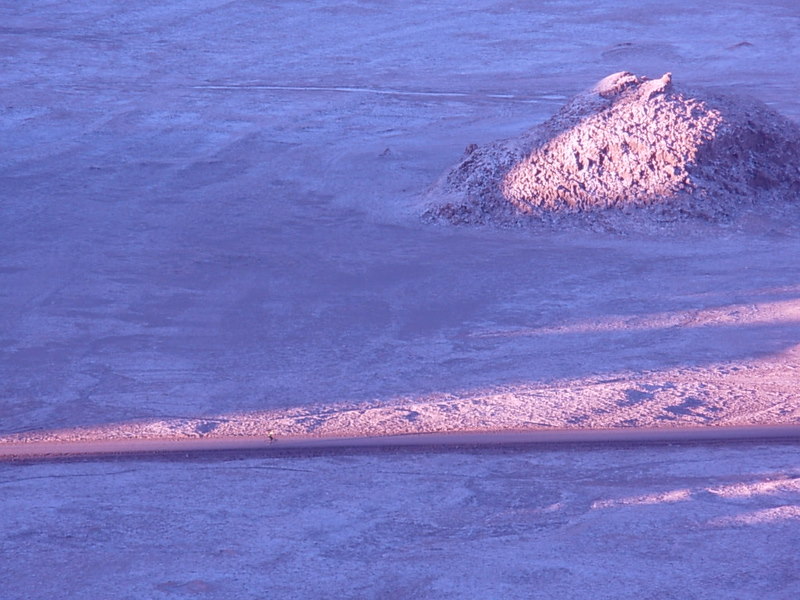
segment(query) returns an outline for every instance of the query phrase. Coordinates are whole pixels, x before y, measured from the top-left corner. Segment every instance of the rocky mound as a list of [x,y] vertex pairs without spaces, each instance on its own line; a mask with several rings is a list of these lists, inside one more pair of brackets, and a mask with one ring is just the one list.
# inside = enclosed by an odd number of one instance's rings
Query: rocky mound
[[661,214],[722,220],[745,208],[786,201],[800,204],[800,127],[758,101],[701,90],[685,90],[673,85],[670,73],[654,80],[624,72],[609,75],[590,90],[573,98],[553,117],[516,138],[468,148],[463,159],[429,189],[426,217],[460,223],[510,223],[559,215],[594,215],[607,212]]

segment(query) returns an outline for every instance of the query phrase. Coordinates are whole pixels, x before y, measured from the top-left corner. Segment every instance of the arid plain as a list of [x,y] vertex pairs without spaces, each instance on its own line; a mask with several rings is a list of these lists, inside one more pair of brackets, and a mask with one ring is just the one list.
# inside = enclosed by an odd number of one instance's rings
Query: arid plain
[[[375,435],[428,431],[793,424],[800,420],[800,229],[791,214],[753,208],[727,222],[688,220],[653,231],[637,229],[459,227],[420,220],[425,191],[473,145],[515,135],[547,119],[574,94],[621,69],[757,98],[796,123],[800,117],[800,13],[794,2],[659,2],[432,3],[198,1],[78,4],[60,1],[5,4],[0,10],[0,443],[44,440],[264,435]],[[748,445],[734,447],[604,448],[371,454],[170,463],[146,461],[2,465],[2,578],[9,598],[53,598],[68,579],[73,598],[265,597],[278,590],[285,597],[558,597],[796,598],[799,470],[795,445]],[[158,559],[147,556],[148,541],[164,549]]]

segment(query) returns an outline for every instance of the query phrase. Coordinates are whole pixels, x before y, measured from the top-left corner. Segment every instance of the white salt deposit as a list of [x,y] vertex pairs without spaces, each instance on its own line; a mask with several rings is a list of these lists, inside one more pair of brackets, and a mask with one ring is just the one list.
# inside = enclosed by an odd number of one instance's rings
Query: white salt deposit
[[702,90],[687,90],[673,85],[671,73],[654,80],[621,71],[605,78],[589,90],[574,97],[555,116],[515,138],[497,141],[481,147],[469,145],[465,157],[439,180],[430,191],[425,217],[458,223],[519,222],[564,215],[635,212],[652,216],[697,217],[719,222],[746,209],[796,201],[800,192],[800,127],[758,101],[744,97],[726,96]]

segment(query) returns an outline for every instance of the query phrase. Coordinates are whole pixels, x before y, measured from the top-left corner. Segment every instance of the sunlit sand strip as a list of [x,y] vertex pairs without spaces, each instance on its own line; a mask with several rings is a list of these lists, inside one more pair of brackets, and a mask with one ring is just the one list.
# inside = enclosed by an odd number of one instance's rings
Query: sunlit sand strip
[[146,439],[64,442],[42,442],[18,444],[0,444],[0,460],[19,459],[42,459],[75,456],[123,455],[127,454],[229,451],[255,451],[272,452],[286,450],[316,450],[321,449],[431,447],[478,446],[482,447],[497,446],[578,444],[649,444],[715,442],[800,442],[800,426],[748,426],[744,427],[643,428],[629,428],[598,430],[562,430],[432,433],[391,436],[359,437],[317,437],[299,436],[283,438],[249,437],[181,439]]
[[[685,502],[711,496],[730,501],[740,500],[739,506],[747,506],[754,498],[769,497],[778,502],[790,501],[800,493],[800,471],[796,468],[784,472],[775,479],[770,478],[739,482],[731,485],[713,485],[709,487],[689,488],[681,488],[649,494],[601,499],[591,503],[592,510],[621,508],[625,507],[670,504]],[[728,525],[751,524],[765,521],[782,520],[800,517],[800,506],[781,506],[777,515],[774,509],[736,516],[734,521],[730,521],[730,517],[723,517],[716,525]],[[787,508],[791,509],[787,514],[782,511]],[[758,513],[762,513],[764,519],[759,518]]]
[[726,362],[665,370],[634,372],[620,371],[586,377],[536,382],[527,382],[357,401],[319,402],[279,408],[198,415],[157,415],[107,422],[85,423],[63,428],[22,428],[0,432],[0,444],[55,443],[145,439],[252,438],[364,438],[449,432],[539,431],[632,428],[731,427],[771,425],[800,425],[800,399],[797,395],[797,367],[793,351],[783,355],[777,364],[764,360]]
[[502,338],[562,334],[572,334],[622,331],[626,332],[661,329],[674,327],[695,328],[699,327],[792,324],[800,323],[800,300],[793,300],[770,302],[755,304],[741,304],[698,310],[675,311],[642,315],[608,317],[582,321],[564,325],[534,328],[512,329],[501,331],[481,331],[473,333],[471,337],[487,338],[498,337]]
[[757,510],[738,515],[716,518],[708,522],[709,527],[722,528],[753,526],[762,526],[768,524],[777,524],[792,521],[800,521],[800,507],[793,505],[786,505],[772,508]]

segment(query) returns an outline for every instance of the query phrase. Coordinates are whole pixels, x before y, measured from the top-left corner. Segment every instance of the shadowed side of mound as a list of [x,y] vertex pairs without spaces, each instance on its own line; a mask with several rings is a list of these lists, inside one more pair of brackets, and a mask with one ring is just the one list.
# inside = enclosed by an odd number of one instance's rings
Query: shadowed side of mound
[[573,217],[590,221],[609,215],[636,215],[657,221],[696,218],[719,223],[746,211],[768,211],[798,204],[800,193],[800,126],[754,99],[676,87],[669,72],[657,80],[622,72],[610,75],[589,90],[574,97],[554,117],[513,139],[500,140],[481,147],[470,146],[462,159],[428,190],[424,219],[477,224],[489,223],[508,224]]

